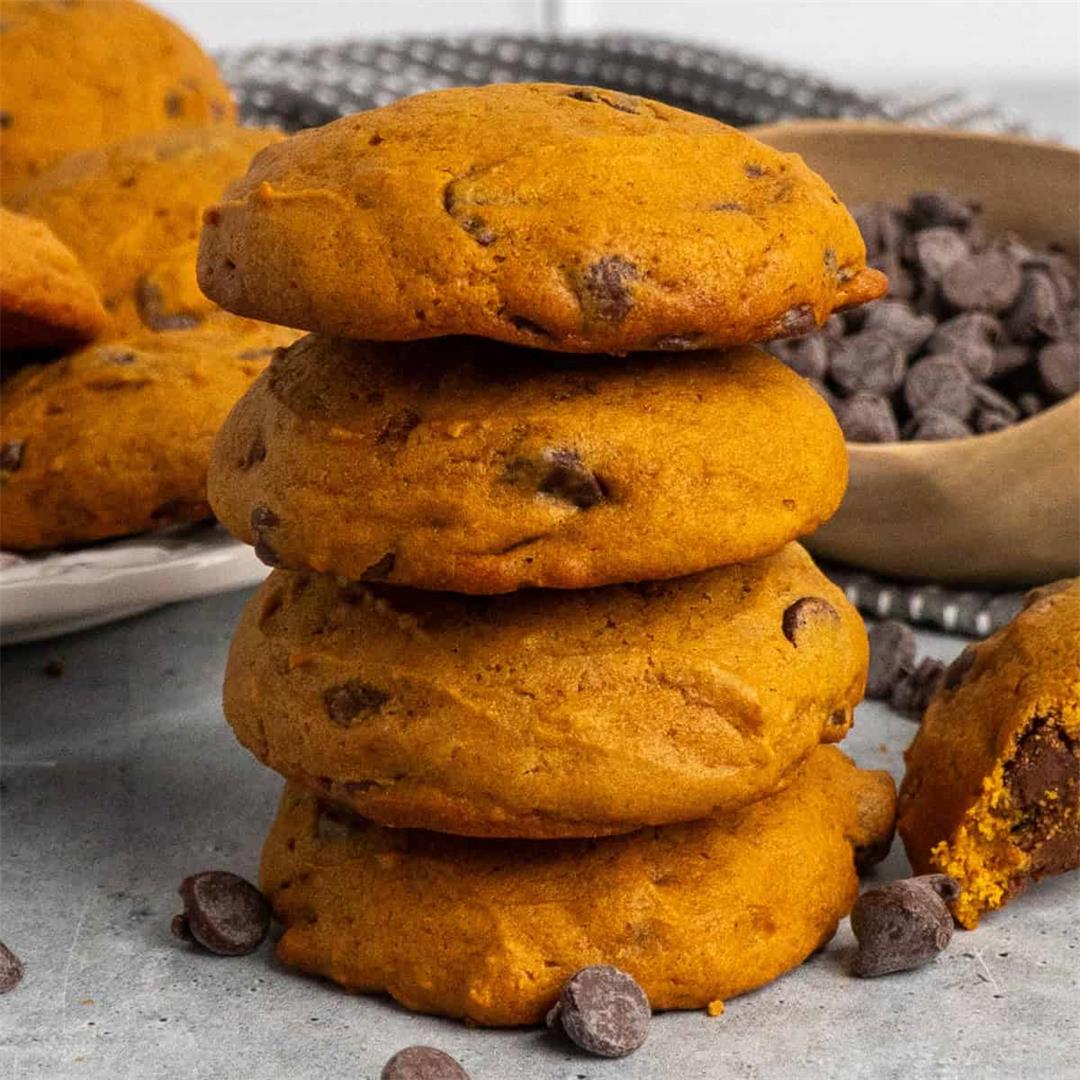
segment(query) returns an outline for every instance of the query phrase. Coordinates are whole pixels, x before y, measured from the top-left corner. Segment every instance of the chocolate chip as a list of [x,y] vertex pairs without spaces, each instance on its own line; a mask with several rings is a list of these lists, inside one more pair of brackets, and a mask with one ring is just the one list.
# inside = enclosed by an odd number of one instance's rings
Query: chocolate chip
[[974,422],[975,431],[981,434],[988,434],[1003,430],[1013,425],[1016,421],[1003,414],[987,409],[981,409],[976,414]]
[[840,619],[839,615],[833,606],[823,598],[810,596],[801,598],[789,605],[783,613],[781,623],[782,632],[792,645],[798,647],[807,642],[807,633],[814,626],[826,622],[839,625]]
[[480,245],[486,247],[494,243],[497,238],[480,216],[461,209],[456,193],[457,180],[452,180],[443,188],[443,206],[446,213],[450,215],[460,227]]
[[769,348],[793,370],[805,378],[822,381],[828,373],[830,360],[828,346],[824,335],[813,335],[788,341],[777,341],[770,343]]
[[1031,352],[1025,345],[1006,345],[994,350],[990,377],[998,378],[1025,367],[1031,361]]
[[11,127],[13,120],[12,114],[6,110],[0,110],[0,130],[5,130]]
[[1080,389],[1080,342],[1062,340],[1045,346],[1038,352],[1037,365],[1039,375],[1043,388],[1052,400],[1059,400],[1077,393]]
[[109,363],[119,366],[128,366],[134,364],[137,359],[136,353],[127,350],[110,352],[106,357]]
[[908,208],[912,224],[917,230],[938,226],[944,226],[965,229],[973,223],[975,208],[973,204],[963,201],[946,191],[916,192],[908,198]]
[[944,875],[934,874],[895,881],[866,891],[859,898],[851,914],[851,926],[859,945],[851,970],[858,977],[872,977],[916,968],[930,961],[947,947],[952,937],[954,925],[946,900],[955,898],[958,890],[955,882]]
[[183,114],[183,97],[178,93],[173,91],[166,94],[164,100],[164,108],[166,115],[173,118],[178,117]]
[[576,291],[583,311],[587,317],[613,322],[621,322],[627,315],[634,304],[630,285],[640,277],[637,265],[620,255],[607,255],[592,263],[578,280]]
[[267,455],[267,448],[265,442],[261,433],[257,433],[250,445],[246,453],[239,463],[239,467],[245,471],[264,461]]
[[593,471],[583,463],[577,452],[569,450],[546,450],[535,457],[522,457],[510,462],[504,477],[509,482],[570,504],[580,509],[590,509],[606,499],[607,493],[603,484]]
[[10,441],[0,445],[0,471],[11,473],[16,472],[22,467],[25,447],[25,440]]
[[611,91],[600,91],[590,88],[581,88],[568,92],[565,96],[577,100],[590,103],[600,103],[618,111],[635,115],[640,113],[641,109],[637,100],[628,96]]
[[869,699],[886,700],[890,697],[899,680],[912,672],[915,666],[916,641],[914,633],[908,625],[897,620],[885,620],[871,627],[868,631],[870,655],[866,694]]
[[555,1005],[547,1015],[548,1028],[559,1025],[574,1043],[590,1053],[609,1058],[622,1057],[639,1048],[647,1037],[651,1015],[650,1005],[644,992],[632,976],[612,966],[596,965],[581,969],[566,982]]
[[760,165],[753,163],[748,163],[744,165],[744,172],[747,177],[753,179],[759,178],[766,175],[766,170]]
[[747,209],[744,204],[737,202],[724,202],[711,205],[710,209],[714,211],[723,212],[746,213]]
[[904,398],[909,408],[917,415],[924,410],[933,409],[963,419],[970,415],[975,402],[971,377],[965,365],[953,356],[933,355],[917,361],[909,370],[904,383]]
[[389,577],[393,570],[396,562],[396,555],[392,552],[388,552],[362,572],[359,581],[377,581],[384,580]]
[[1033,392],[1026,392],[1018,395],[1017,400],[1017,405],[1024,417],[1030,417],[1040,412],[1045,408],[1045,404],[1042,400],[1039,395]]
[[324,707],[330,721],[340,727],[349,728],[357,719],[377,713],[384,703],[390,699],[388,694],[360,680],[352,680],[330,687],[323,694]]
[[1058,338],[1063,335],[1064,329],[1063,315],[1057,289],[1048,274],[1040,270],[1029,270],[1024,274],[1022,291],[1018,300],[1006,320],[1006,326],[1010,336],[1016,342],[1029,343],[1048,338]]
[[935,282],[940,281],[951,267],[970,255],[969,245],[962,235],[952,228],[943,226],[926,229],[915,234],[911,241],[911,257],[926,278]]
[[984,410],[988,410],[998,414],[1012,421],[1019,419],[1021,414],[1018,406],[992,387],[978,382],[973,388],[973,392],[977,405]]
[[861,233],[870,258],[875,258],[885,253],[897,254],[903,242],[905,231],[903,219],[898,211],[884,203],[871,203],[855,208],[852,213]]
[[902,435],[906,438],[924,441],[935,441],[962,438],[973,434],[972,428],[962,420],[947,412],[934,408],[927,408],[919,412],[902,430]]
[[692,351],[703,346],[703,335],[694,333],[674,334],[663,335],[655,339],[652,344],[652,348],[663,351]]
[[965,679],[976,659],[976,649],[969,644],[949,665],[945,670],[941,685],[944,690],[955,691]]
[[[227,956],[239,956],[252,952],[263,942],[269,930],[271,915],[270,906],[259,890],[243,878],[226,871],[208,871],[189,876],[181,883],[179,891],[184,903],[183,928],[194,940],[212,953]],[[174,922],[174,934],[178,928]]]
[[0,942],[0,996],[13,990],[21,982],[23,975],[23,967],[21,961],[7,946]]
[[913,354],[921,348],[935,331],[937,325],[931,316],[916,314],[904,301],[882,300],[868,306],[864,326],[866,331],[879,331],[900,345],[909,356]]
[[412,1046],[399,1051],[388,1060],[380,1075],[382,1080],[469,1080],[468,1075],[455,1059],[440,1050],[426,1046]]
[[972,255],[955,263],[944,275],[941,282],[942,294],[951,306],[959,311],[974,310],[1004,312],[1017,300],[1022,284],[1022,275],[1016,260],[1006,251],[996,248]]
[[831,373],[834,380],[842,389],[851,392],[863,391],[887,396],[903,384],[906,368],[905,349],[886,332],[866,329],[837,344],[831,353]]
[[421,416],[414,410],[407,407],[384,419],[375,435],[376,443],[396,449],[402,448],[407,442],[409,435],[421,422]]
[[515,328],[523,332],[531,334],[538,337],[549,339],[553,337],[550,331],[538,323],[519,315],[511,315],[507,319]]
[[926,656],[911,673],[904,676],[897,683],[890,698],[890,703],[893,709],[912,719],[921,720],[927,706],[941,684],[944,676],[945,666],[942,661]]
[[855,443],[875,443],[896,441],[899,437],[899,429],[892,407],[886,398],[868,393],[858,393],[838,403],[837,419],[847,441]]
[[277,514],[264,505],[258,505],[253,508],[250,518],[250,523],[253,535],[255,555],[265,564],[271,566],[278,565],[279,557],[267,539],[267,533],[280,524],[280,519]]
[[193,313],[168,311],[161,290],[144,275],[135,284],[135,302],[140,319],[147,328],[157,331],[180,330],[193,328],[201,323],[201,317]]

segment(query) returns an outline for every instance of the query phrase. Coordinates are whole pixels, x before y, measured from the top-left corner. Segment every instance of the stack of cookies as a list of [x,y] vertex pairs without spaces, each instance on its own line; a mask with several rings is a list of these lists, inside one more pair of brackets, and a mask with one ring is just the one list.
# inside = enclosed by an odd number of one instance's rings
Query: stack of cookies
[[834,513],[847,482],[844,439],[827,406],[807,382],[750,342],[812,330],[838,309],[881,295],[854,222],[824,182],[802,163],[717,122],[607,90],[551,84],[435,91],[270,145],[205,219],[198,270],[204,292],[231,312],[314,331],[276,357],[231,414],[216,443],[209,483],[214,512],[276,569],[248,605],[233,642],[225,683],[225,714],[244,746],[290,781],[263,855],[262,885],[286,929],[278,950],[285,962],[359,990],[387,991],[409,1007],[498,1025],[537,1022],[578,968],[610,963],[634,975],[654,1008],[701,1007],[758,986],[800,962],[830,936],[858,891],[854,855],[871,862],[891,836],[894,796],[887,776],[859,771],[836,749],[864,687],[868,649],[859,616],[794,541]]

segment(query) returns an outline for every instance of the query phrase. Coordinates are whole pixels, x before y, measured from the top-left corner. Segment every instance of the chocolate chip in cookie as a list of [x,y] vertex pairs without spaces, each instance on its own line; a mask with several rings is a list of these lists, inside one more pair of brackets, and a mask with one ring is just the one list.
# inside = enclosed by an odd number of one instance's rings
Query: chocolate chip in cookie
[[800,598],[785,609],[782,618],[782,632],[792,645],[798,647],[806,642],[806,635],[813,626],[828,622],[839,626],[840,617],[835,608],[827,601],[819,597],[810,596]]
[[388,694],[360,680],[352,680],[327,688],[323,696],[324,705],[328,718],[339,727],[349,728],[356,720],[376,712],[390,699]]

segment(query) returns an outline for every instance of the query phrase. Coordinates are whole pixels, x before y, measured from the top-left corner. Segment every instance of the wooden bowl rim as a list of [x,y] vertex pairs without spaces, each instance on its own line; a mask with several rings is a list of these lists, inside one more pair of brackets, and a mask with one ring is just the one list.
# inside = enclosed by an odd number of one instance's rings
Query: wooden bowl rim
[[928,127],[877,120],[847,119],[793,119],[748,127],[744,130],[755,138],[768,142],[767,136],[774,133],[792,133],[812,135],[856,134],[893,139],[916,137],[921,139],[956,143],[987,144],[991,146],[1006,146],[1056,153],[1073,160],[1080,166],[1080,148],[1056,141],[1017,134],[984,132]]

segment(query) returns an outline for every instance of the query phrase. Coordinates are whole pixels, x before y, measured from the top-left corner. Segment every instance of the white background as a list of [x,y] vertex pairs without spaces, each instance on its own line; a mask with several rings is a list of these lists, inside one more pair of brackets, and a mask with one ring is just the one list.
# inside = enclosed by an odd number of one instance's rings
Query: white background
[[500,30],[583,33],[599,30],[635,30],[712,42],[814,71],[832,81],[866,89],[957,88],[975,96],[992,98],[1034,118],[1045,130],[1080,142],[1080,0],[753,0],[292,0],[151,0],[212,49],[262,43],[296,43],[358,37]]

